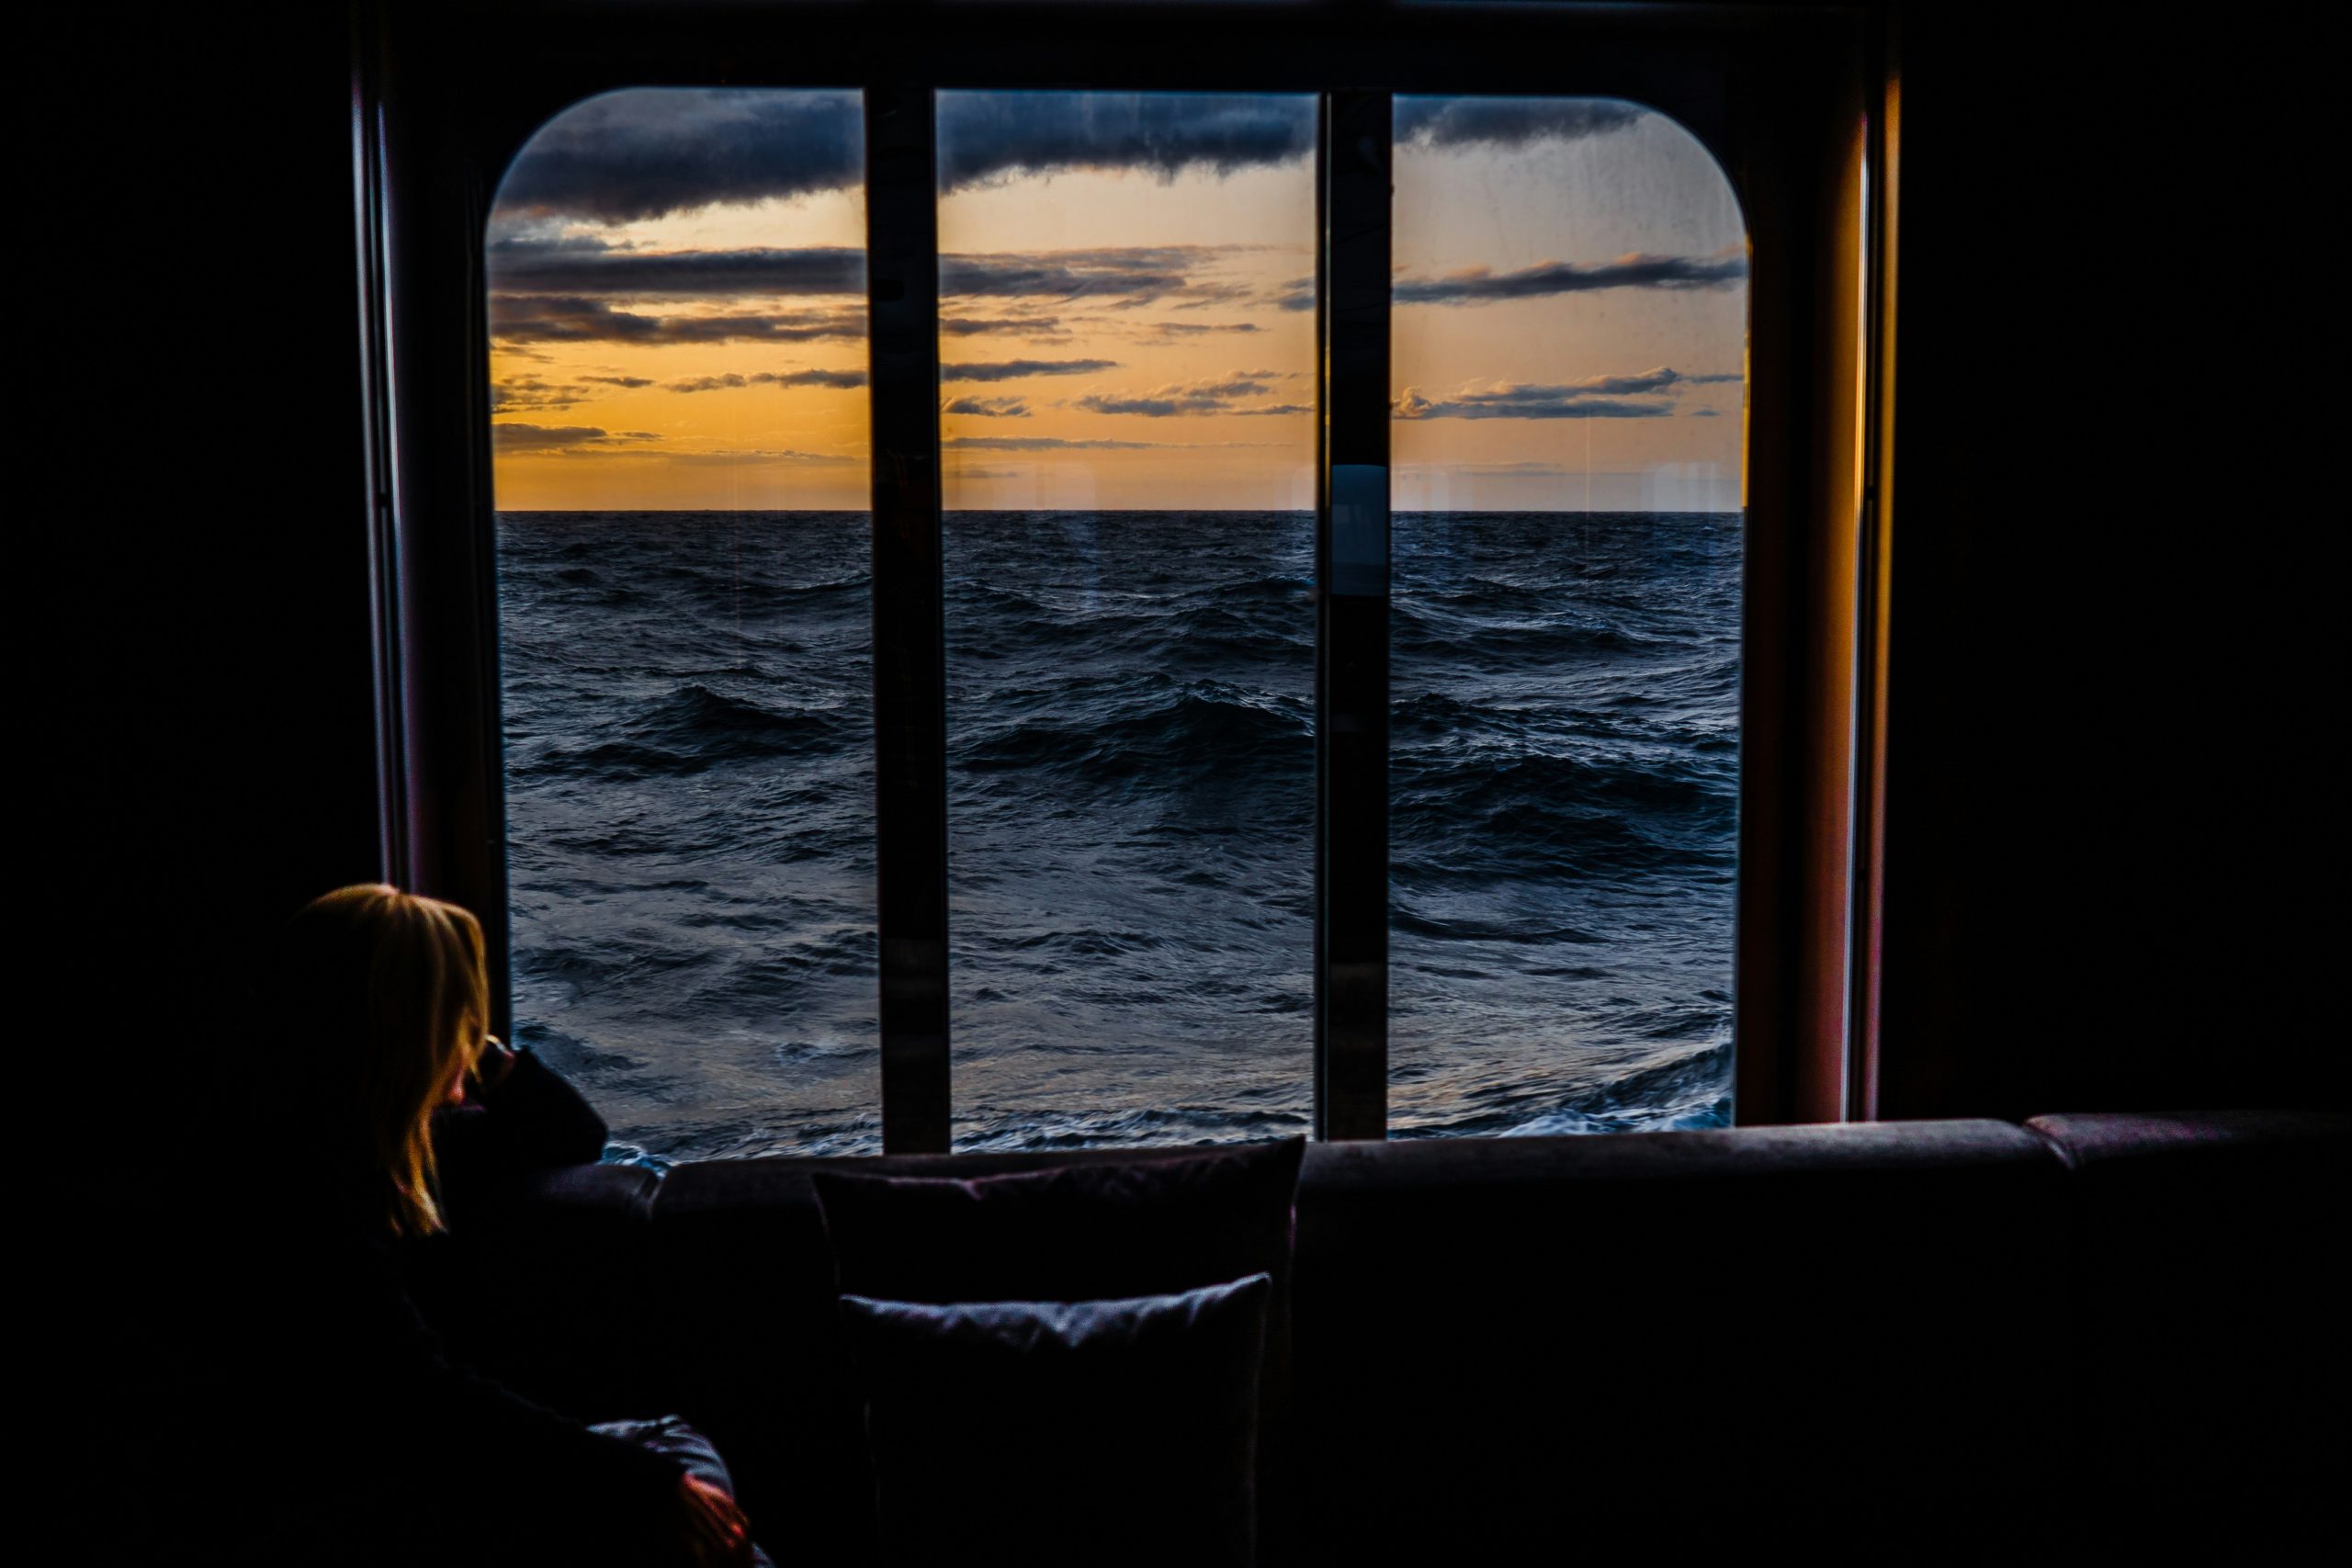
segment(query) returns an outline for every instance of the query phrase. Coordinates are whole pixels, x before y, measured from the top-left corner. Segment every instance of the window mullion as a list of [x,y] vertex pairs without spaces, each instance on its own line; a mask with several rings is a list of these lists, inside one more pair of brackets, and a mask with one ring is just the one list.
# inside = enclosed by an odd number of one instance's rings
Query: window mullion
[[1321,428],[1317,547],[1317,1135],[1331,1139],[1381,1138],[1385,1133],[1387,1076],[1388,668],[1389,387],[1392,126],[1389,93],[1351,90],[1326,94],[1318,153]]
[[873,509],[873,604],[879,990],[884,1146],[888,1153],[944,1152],[951,1136],[947,990],[946,787],[941,499],[937,398],[939,359],[936,158],[933,95],[926,83],[870,85],[865,93]]

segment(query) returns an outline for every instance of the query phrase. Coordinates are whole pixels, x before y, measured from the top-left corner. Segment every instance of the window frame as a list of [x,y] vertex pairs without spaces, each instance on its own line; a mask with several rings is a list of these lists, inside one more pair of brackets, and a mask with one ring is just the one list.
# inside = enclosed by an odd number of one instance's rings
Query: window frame
[[541,123],[580,99],[626,85],[852,86],[865,93],[874,458],[877,904],[885,1148],[892,1154],[945,1149],[949,1132],[944,636],[942,623],[933,91],[943,88],[1318,93],[1327,130],[1318,148],[1317,774],[1315,1094],[1317,1137],[1382,1137],[1386,1109],[1386,601],[1353,608],[1328,591],[1334,464],[1387,466],[1387,301],[1365,302],[1389,256],[1388,156],[1332,160],[1330,127],[1373,124],[1396,94],[1623,97],[1675,118],[1716,156],[1746,213],[1750,244],[1734,1113],[1742,1125],[1834,1121],[1873,1115],[1890,518],[1880,447],[1892,392],[1892,54],[1881,6],[1486,5],[1478,0],[614,0],[570,6],[503,0],[451,17],[365,0],[355,8],[352,102],[375,635],[383,874],[482,914],[499,1030],[512,1024],[483,244],[490,203],[507,164]]

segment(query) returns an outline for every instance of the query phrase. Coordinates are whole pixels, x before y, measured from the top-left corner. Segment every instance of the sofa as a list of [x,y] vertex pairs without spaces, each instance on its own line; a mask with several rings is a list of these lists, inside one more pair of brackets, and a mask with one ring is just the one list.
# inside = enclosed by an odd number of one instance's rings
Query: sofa
[[[1613,1136],[1316,1144],[1307,1149],[1295,1202],[1291,1438],[1261,1504],[1261,1562],[1691,1561],[1766,1555],[1800,1561],[2097,1561],[2214,1554],[2256,1561],[2325,1521],[2344,1483],[2352,1366],[2336,1280],[2352,1116],[2237,1110],[1743,1129]],[[857,1395],[838,1325],[831,1263],[809,1176],[823,1168],[971,1177],[1077,1163],[1183,1156],[1169,1150],[734,1161],[557,1170],[483,1208],[434,1261],[429,1308],[459,1357],[582,1418],[677,1412],[712,1435],[734,1469],[741,1498],[778,1562],[855,1562],[865,1551],[868,1502]]]

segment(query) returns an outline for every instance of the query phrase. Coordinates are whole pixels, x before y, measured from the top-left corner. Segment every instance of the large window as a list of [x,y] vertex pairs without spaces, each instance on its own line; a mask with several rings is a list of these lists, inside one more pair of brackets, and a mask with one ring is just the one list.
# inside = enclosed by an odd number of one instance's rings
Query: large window
[[581,1083],[625,1145],[662,1156],[775,1152],[876,1152],[881,1145],[876,1034],[861,103],[854,93],[638,90],[590,99],[544,126],[510,169],[492,215],[488,250],[514,1032]]
[[1730,1120],[1741,623],[1741,440],[1747,327],[1745,227],[1713,157],[1673,121],[1621,100],[1399,98],[1395,106],[1394,474],[1392,638],[1391,1131],[1407,1134],[1580,1132],[1720,1124]]
[[[1788,946],[1826,921],[1827,877],[1792,872],[1843,777],[1812,761],[1804,693],[1821,592],[1788,496],[1861,427],[1828,404],[1781,412],[1760,471],[1747,445],[1754,363],[1789,380],[1792,283],[1763,349],[1749,338],[1750,292],[1764,287],[1741,207],[1713,152],[1673,118],[1623,98],[1331,94],[642,87],[582,100],[528,138],[498,188],[486,250],[503,867],[513,1031],[583,1084],[624,1148],[652,1157],[1193,1143],[1267,1136],[1611,1132],[1727,1123],[1751,1012],[1741,940]],[[1781,903],[1808,916],[1759,927],[1740,872],[1762,800]],[[1766,998],[1769,1041],[1808,1026],[1793,1002]],[[1759,470],[1781,505],[1750,509]]]
[[1314,321],[1296,306],[1314,272],[1313,98],[949,93],[939,98],[951,919],[957,1145],[980,1147],[1197,1142],[1305,1131],[1312,1107]]

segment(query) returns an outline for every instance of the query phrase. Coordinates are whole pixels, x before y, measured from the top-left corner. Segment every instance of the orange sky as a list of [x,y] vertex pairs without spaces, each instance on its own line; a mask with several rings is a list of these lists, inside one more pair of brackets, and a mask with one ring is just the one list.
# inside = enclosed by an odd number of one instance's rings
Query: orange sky
[[[1237,168],[1012,170],[943,197],[944,319],[943,446],[949,508],[1306,508],[1313,502],[1314,318],[1298,290],[1314,271],[1312,164],[1299,157]],[[1578,288],[1520,296],[1474,280],[1456,302],[1400,303],[1395,313],[1396,458],[1397,507],[1717,510],[1738,506],[1746,288],[1716,276],[1744,254],[1741,220],[1726,185],[1706,152],[1669,121],[1645,115],[1604,134],[1510,144],[1399,145],[1394,256],[1400,279],[1530,278],[1553,263],[1588,274]],[[497,504],[503,509],[861,509],[868,503],[861,287],[847,274],[819,287],[632,293],[664,265],[710,254],[854,252],[864,237],[859,191],[809,190],[618,222],[503,213],[492,228],[560,261],[566,245],[612,271],[613,285],[536,282],[493,333]],[[1591,269],[1618,265],[1627,277],[1661,257],[1694,258],[1709,282],[1600,287]],[[1006,284],[959,295],[955,258],[970,258],[964,276],[1069,272],[1078,284]],[[523,262],[492,248],[492,294],[523,288]],[[637,340],[576,325],[599,310],[627,317]],[[766,322],[729,340],[729,317]],[[558,328],[516,324],[569,311]]]

